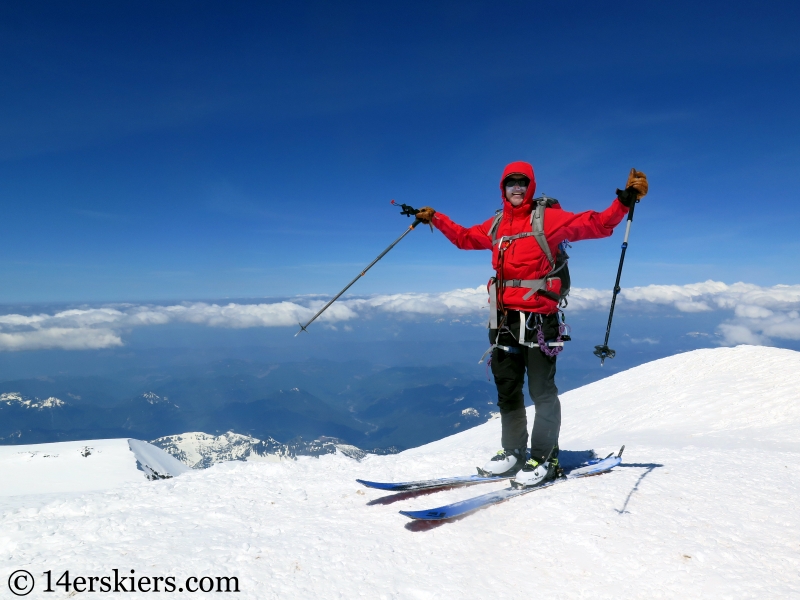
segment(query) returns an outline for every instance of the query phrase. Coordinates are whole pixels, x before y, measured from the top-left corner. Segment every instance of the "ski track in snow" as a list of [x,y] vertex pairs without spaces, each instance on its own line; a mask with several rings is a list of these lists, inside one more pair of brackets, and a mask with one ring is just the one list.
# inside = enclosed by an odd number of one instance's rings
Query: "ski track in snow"
[[[394,456],[371,456],[360,463],[337,454],[281,462],[227,463],[167,480],[130,482],[104,491],[0,497],[0,598],[11,597],[5,583],[12,570],[26,569],[38,577],[36,590],[27,598],[67,598],[66,592],[43,593],[42,571],[88,576],[108,576],[113,568],[148,576],[238,576],[242,598],[378,598],[395,599],[548,597],[552,598],[800,598],[800,448],[796,436],[800,422],[800,352],[747,346],[691,352],[647,364],[563,395],[564,425],[561,448],[607,454],[627,444],[622,465],[605,475],[568,482],[515,499],[438,527],[419,527],[396,511],[429,508],[506,486],[495,483],[420,495],[391,503],[369,503],[392,494],[359,486],[355,478],[398,481],[470,473],[498,448],[499,420]],[[127,593],[125,598],[153,597],[153,593]]]

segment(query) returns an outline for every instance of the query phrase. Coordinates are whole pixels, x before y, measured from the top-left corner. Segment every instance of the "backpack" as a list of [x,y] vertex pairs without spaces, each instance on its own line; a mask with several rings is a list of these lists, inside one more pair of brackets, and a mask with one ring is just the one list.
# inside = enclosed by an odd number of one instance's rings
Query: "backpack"
[[[569,257],[565,250],[570,245],[568,240],[563,241],[559,244],[555,259],[552,255],[544,234],[544,218],[547,208],[558,204],[558,200],[543,195],[539,198],[534,199],[535,207],[531,214],[531,232],[518,234],[504,238],[512,241],[519,238],[531,236],[535,237],[540,247],[544,253],[551,267],[550,272],[545,276],[545,280],[557,274],[561,281],[560,294],[543,290],[535,290],[541,294],[545,295],[558,302],[559,308],[564,308],[568,305],[567,297],[570,291],[571,278],[569,273],[568,262]],[[502,208],[497,211],[489,231],[493,246],[498,242],[497,233],[503,214]]]

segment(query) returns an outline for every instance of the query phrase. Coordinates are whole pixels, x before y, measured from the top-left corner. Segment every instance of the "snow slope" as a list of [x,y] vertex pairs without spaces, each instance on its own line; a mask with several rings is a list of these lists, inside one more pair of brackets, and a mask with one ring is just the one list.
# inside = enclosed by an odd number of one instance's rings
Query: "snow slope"
[[[112,568],[147,576],[174,576],[179,584],[189,577],[238,576],[241,598],[675,598],[800,598],[800,445],[800,352],[743,346],[691,352],[656,361],[562,395],[564,426],[560,442],[564,450],[610,452],[626,442],[625,462],[610,474],[558,485],[437,527],[418,526],[396,513],[400,508],[428,508],[500,487],[499,483],[407,498],[359,487],[353,479],[406,480],[471,472],[498,448],[499,420],[397,455],[370,456],[359,462],[338,454],[282,462],[226,463],[163,481],[139,480],[111,490],[59,497],[30,496],[26,505],[0,503],[0,597],[9,573],[17,569],[88,576],[113,575]],[[41,580],[29,598],[65,598],[67,593],[42,593]],[[143,598],[153,594],[127,593],[126,597]]]
[[146,442],[130,439],[108,439],[28,445],[0,446],[0,497],[77,492],[107,489],[131,483],[141,483],[146,481],[146,477],[175,476],[190,469],[160,449]]

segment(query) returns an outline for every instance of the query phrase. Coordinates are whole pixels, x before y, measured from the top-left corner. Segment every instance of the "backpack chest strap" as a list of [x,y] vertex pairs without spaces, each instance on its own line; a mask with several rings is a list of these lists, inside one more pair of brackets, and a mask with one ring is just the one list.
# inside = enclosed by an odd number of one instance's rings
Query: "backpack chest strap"
[[517,239],[523,238],[525,237],[536,236],[536,232],[530,231],[532,232],[525,232],[509,236],[503,236],[493,241],[493,245],[500,244],[504,242],[511,242]]

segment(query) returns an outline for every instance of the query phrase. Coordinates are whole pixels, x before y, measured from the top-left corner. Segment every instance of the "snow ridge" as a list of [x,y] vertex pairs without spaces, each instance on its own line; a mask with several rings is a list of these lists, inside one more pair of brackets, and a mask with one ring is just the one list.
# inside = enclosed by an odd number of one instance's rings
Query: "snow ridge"
[[128,444],[137,461],[138,468],[145,472],[146,476],[150,480],[171,478],[189,470],[185,465],[159,448],[147,442],[133,439],[129,439]]

